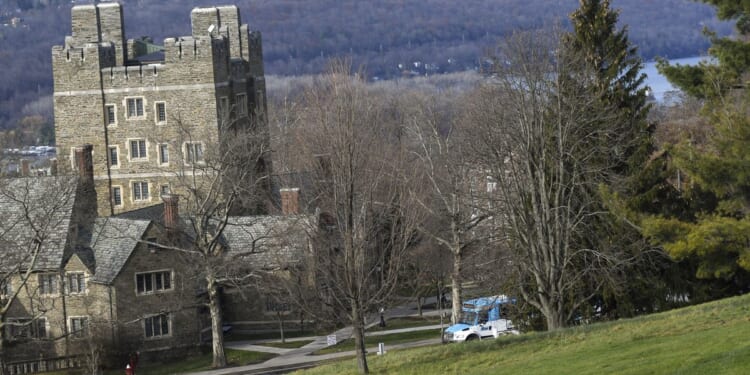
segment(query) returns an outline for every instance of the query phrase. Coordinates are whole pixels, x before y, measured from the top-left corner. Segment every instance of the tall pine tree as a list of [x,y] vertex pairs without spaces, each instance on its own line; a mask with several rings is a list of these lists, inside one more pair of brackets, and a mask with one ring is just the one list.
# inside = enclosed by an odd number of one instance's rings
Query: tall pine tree
[[[581,54],[591,70],[597,75],[597,92],[602,92],[603,107],[615,111],[619,137],[607,140],[609,153],[602,156],[602,167],[608,170],[609,178],[602,187],[602,207],[618,213],[601,218],[583,241],[588,242],[591,248],[612,247],[629,259],[614,276],[609,279],[591,301],[592,309],[613,317],[629,316],[667,307],[662,302],[682,279],[664,253],[654,249],[648,245],[639,231],[625,219],[617,214],[670,200],[673,193],[671,186],[661,179],[665,171],[660,163],[649,159],[655,149],[653,142],[652,129],[647,120],[649,109],[642,63],[636,48],[628,42],[627,29],[617,27],[619,12],[610,8],[610,0],[580,0],[580,6],[571,16],[573,32],[566,35],[568,45]],[[587,288],[597,285],[590,282],[580,287]],[[625,210],[618,210],[615,206],[625,206]],[[612,122],[601,126],[613,126]]]
[[647,118],[649,107],[647,103],[647,88],[644,83],[646,78],[642,71],[643,65],[636,48],[628,40],[626,28],[617,28],[619,11],[611,9],[609,0],[581,0],[579,8],[570,15],[574,32],[567,34],[567,41],[572,49],[578,51],[596,74],[599,87],[595,88],[601,94],[605,106],[617,111],[620,139],[611,139],[611,153],[606,161],[608,167],[612,168],[613,173],[623,176],[628,174],[634,169],[639,169],[648,158],[650,141]]

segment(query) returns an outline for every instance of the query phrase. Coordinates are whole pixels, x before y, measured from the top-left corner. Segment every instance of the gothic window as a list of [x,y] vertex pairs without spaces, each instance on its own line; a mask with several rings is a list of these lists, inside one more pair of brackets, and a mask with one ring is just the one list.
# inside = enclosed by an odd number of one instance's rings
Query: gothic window
[[70,335],[75,338],[82,338],[86,336],[88,332],[88,317],[71,317],[69,320],[69,327]]
[[119,166],[119,156],[118,147],[116,146],[109,146],[109,155],[110,167],[114,168],[118,168]]
[[200,163],[204,161],[203,149],[202,148],[202,143],[198,142],[189,142],[185,144],[185,162],[189,164]]
[[148,182],[140,181],[138,182],[133,182],[132,184],[133,192],[132,196],[134,201],[146,201],[150,200]]
[[154,272],[140,273],[136,274],[136,292],[138,295],[149,294],[171,290],[172,288],[171,271],[158,271]]
[[127,116],[129,118],[141,118],[145,116],[144,111],[144,101],[143,97],[135,97],[131,98],[126,98],[126,102]]
[[113,104],[109,104],[105,106],[106,113],[105,114],[105,121],[107,125],[115,125],[117,124],[116,113],[116,106]]
[[144,319],[144,334],[146,338],[156,338],[160,337],[169,336],[170,332],[170,314],[160,314],[158,315],[151,316]]
[[73,273],[67,273],[67,287],[69,294],[82,294],[86,292],[86,285],[85,274],[82,272],[77,272]]
[[7,329],[6,332],[6,338],[13,340],[34,338],[38,339],[47,338],[47,317],[40,317],[33,320],[30,318],[8,318],[6,324]]
[[148,156],[147,155],[147,150],[146,141],[143,139],[133,139],[129,141],[130,145],[130,160],[147,160]]
[[113,203],[115,207],[121,207],[122,205],[122,188],[119,186],[113,186],[112,189],[112,195]]
[[164,102],[156,102],[155,105],[155,112],[156,124],[160,124],[158,125],[165,124],[167,121],[166,108],[166,103]]
[[41,274],[38,276],[39,288],[39,294],[48,296],[57,294],[59,289],[58,284],[58,279],[56,274]]
[[239,116],[243,116],[247,115],[247,99],[246,94],[242,93],[243,94],[237,94],[236,97],[236,103],[237,115]]
[[159,152],[159,163],[162,164],[168,164],[169,162],[169,157],[168,144],[159,144],[158,148]]

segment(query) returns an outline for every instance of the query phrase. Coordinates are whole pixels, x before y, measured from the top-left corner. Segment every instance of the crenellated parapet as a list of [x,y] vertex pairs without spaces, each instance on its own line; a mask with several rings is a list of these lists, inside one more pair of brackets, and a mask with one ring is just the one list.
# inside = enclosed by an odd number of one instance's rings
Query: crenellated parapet
[[114,47],[116,65],[124,65],[126,55],[127,55],[123,25],[123,19],[122,6],[118,3],[100,3],[95,5],[84,5],[74,6],[71,10],[71,36],[66,39],[66,45],[74,47],[79,47],[86,44],[105,42],[111,43]]
[[115,66],[116,62],[116,50],[112,43],[106,42],[101,43],[88,43],[80,47],[54,46],[52,49],[52,61],[55,91],[60,91],[88,89],[96,89],[99,85],[98,72],[103,68]]
[[126,40],[124,32],[122,5],[109,2],[74,6],[71,11],[71,35],[66,37],[64,45],[52,47],[54,86],[55,129],[60,171],[64,173],[72,171],[72,148],[81,144],[93,144],[95,186],[99,200],[99,215],[110,215],[158,203],[159,192],[170,190],[170,177],[184,170],[185,161],[180,159],[188,149],[208,151],[221,135],[220,128],[228,124],[235,126],[265,125],[265,86],[263,75],[261,35],[242,23],[238,7],[233,5],[194,9],[190,12],[192,32],[190,36],[165,39],[161,46],[148,37]]

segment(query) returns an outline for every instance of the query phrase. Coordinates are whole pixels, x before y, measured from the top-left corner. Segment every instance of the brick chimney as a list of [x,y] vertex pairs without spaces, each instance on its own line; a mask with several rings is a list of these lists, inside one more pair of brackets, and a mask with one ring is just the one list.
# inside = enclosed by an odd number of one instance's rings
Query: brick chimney
[[30,161],[26,159],[21,159],[20,162],[20,170],[21,176],[26,177],[30,176]]
[[299,214],[299,188],[284,188],[280,190],[282,214],[287,215],[294,215]]
[[173,231],[177,229],[179,225],[179,214],[178,205],[179,199],[178,195],[172,194],[162,194],[161,196],[164,203],[164,215],[163,219],[165,228],[169,231]]
[[90,144],[86,144],[75,148],[75,157],[76,169],[78,170],[79,176],[82,179],[86,181],[93,182],[93,161],[92,156],[93,146]]

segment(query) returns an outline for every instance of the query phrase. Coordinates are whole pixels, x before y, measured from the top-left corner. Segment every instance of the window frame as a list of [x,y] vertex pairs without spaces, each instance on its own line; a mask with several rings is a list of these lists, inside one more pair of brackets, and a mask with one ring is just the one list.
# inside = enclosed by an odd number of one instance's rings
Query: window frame
[[[60,292],[60,284],[59,275],[55,273],[40,273],[37,278],[38,286],[39,296],[46,297],[54,297],[59,296]],[[55,282],[47,284],[48,283],[43,282],[42,278],[48,278],[49,277]],[[53,289],[51,292],[46,290],[43,285],[53,285]]]
[[[85,339],[90,328],[90,321],[88,316],[68,316],[68,334],[71,338],[76,339]],[[74,332],[73,328],[73,320],[80,320],[82,323],[82,329]]]
[[[109,127],[114,127],[118,125],[117,116],[117,106],[116,104],[108,103],[109,104],[105,104],[105,125]],[[112,108],[113,116],[111,117],[110,118],[109,109]]]
[[[154,103],[154,116],[155,124],[158,125],[163,125],[167,124],[167,118],[166,101],[157,101],[155,102]],[[164,116],[164,120],[160,119],[161,112],[159,109],[159,105],[163,106]]]
[[[149,181],[143,180],[134,180],[130,181],[131,193],[131,201],[134,203],[138,203],[147,202],[151,201],[151,190]],[[147,192],[145,199],[143,196],[143,188],[144,184],[146,187],[146,194]],[[139,187],[137,195],[135,187],[137,183]]]
[[[65,276],[66,278],[66,289],[68,295],[83,295],[88,294],[87,281],[87,274],[82,271],[73,271],[71,272],[66,272]],[[78,290],[74,291],[71,288],[73,284],[72,281],[71,276],[80,276],[80,280],[75,281],[77,286],[78,286]]]
[[[123,190],[121,185],[113,185],[112,188],[112,203],[114,207],[123,207],[124,200],[123,197]],[[117,202],[115,198],[115,189],[119,190],[120,201],[119,204]]]
[[[128,154],[128,162],[147,162],[149,158],[148,146],[149,144],[148,140],[144,138],[127,138]],[[134,158],[133,151],[133,142],[139,142],[137,147],[138,149],[138,156]],[[145,147],[141,148],[140,142],[143,142],[144,146]],[[141,156],[141,151],[145,152],[145,156]]]
[[[158,165],[162,166],[166,166],[169,165],[169,144],[167,143],[157,143],[157,159]],[[164,157],[166,154],[166,158]]]
[[[159,270],[155,270],[144,272],[136,272],[134,275],[134,289],[136,296],[141,296],[161,294],[170,292],[174,290],[174,273],[172,269],[161,269]],[[139,286],[138,277],[141,275],[149,275],[151,288],[148,291],[146,287],[147,284],[145,276],[144,276],[143,287],[143,291],[139,291]],[[161,289],[157,289],[157,285],[158,283],[155,276],[157,274],[162,276],[161,285]],[[165,283],[162,275],[169,274],[168,282],[169,284],[168,288],[164,287]]]
[[[107,151],[108,150],[107,156],[109,165],[110,168],[115,169],[119,169],[121,164],[121,159],[119,149],[119,145],[108,145]],[[112,153],[113,149],[115,151],[116,161],[116,163],[112,163]]]
[[[49,338],[49,322],[46,316],[40,316],[34,319],[30,317],[9,317],[6,319],[8,330],[4,333],[6,339],[10,341],[33,340],[40,340]],[[23,330],[28,333],[25,335],[15,335],[15,330]],[[40,323],[43,323],[43,335],[40,335]],[[25,325],[23,326],[18,326],[14,323],[20,323]]]
[[247,116],[248,114],[248,109],[247,94],[245,93],[239,93],[235,95],[235,99],[236,113],[238,117],[243,116]]
[[[172,319],[172,313],[159,313],[145,316],[144,315],[142,327],[143,329],[144,339],[149,340],[155,340],[167,338],[172,337],[173,328]],[[158,335],[153,331],[155,317],[159,320],[158,325],[160,333]],[[147,327],[151,326],[151,336],[148,335]],[[163,333],[164,325],[166,319],[166,326],[167,334]]]
[[161,184],[160,187],[160,195],[162,196],[166,194],[171,194],[171,188],[169,184]]
[[[183,147],[184,163],[186,165],[191,165],[196,164],[198,165],[205,164],[205,151],[204,142],[200,141],[189,141],[183,143]],[[200,156],[201,156],[200,160],[191,160],[193,155],[195,155],[195,147],[196,145],[200,146]]]
[[[126,120],[141,120],[146,119],[147,115],[146,110],[147,106],[147,102],[144,96],[131,96],[123,98],[123,102],[125,110],[125,116]],[[130,109],[129,105],[131,100],[135,106],[135,115],[130,115]],[[137,104],[140,99],[140,106],[141,114],[138,114],[138,106]]]

